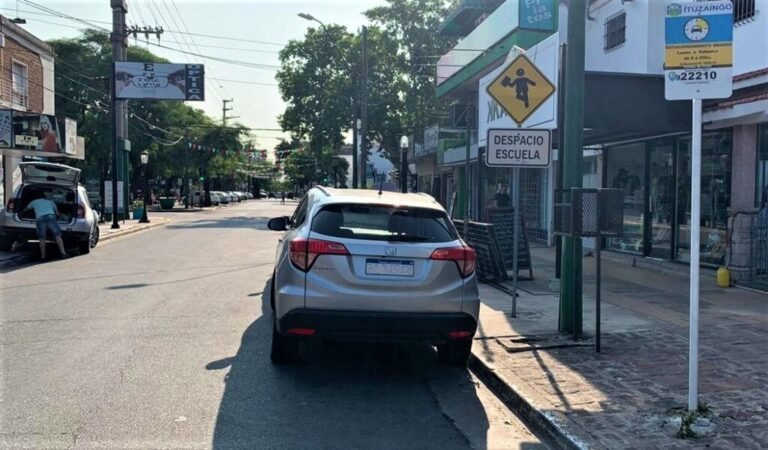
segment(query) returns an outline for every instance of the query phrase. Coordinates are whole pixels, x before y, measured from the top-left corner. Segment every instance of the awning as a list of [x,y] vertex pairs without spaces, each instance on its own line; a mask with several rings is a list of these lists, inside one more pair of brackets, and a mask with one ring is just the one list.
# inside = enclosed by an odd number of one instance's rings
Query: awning
[[664,95],[664,76],[595,72],[587,72],[585,86],[584,145],[603,144],[685,132],[691,133],[692,121],[692,107],[690,101],[667,101]]

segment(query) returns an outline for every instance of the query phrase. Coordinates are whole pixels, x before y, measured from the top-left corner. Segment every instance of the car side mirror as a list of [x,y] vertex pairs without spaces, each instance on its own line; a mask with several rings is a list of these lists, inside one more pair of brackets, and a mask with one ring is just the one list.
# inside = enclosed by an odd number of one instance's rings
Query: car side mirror
[[288,225],[288,221],[287,217],[276,217],[278,218],[273,218],[268,221],[268,229],[275,231],[283,231],[287,230]]

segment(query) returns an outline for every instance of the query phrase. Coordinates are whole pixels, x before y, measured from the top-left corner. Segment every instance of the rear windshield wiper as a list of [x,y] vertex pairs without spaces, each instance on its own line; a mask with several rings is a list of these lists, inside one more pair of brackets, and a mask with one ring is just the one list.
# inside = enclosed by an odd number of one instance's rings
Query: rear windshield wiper
[[387,238],[388,241],[412,242],[417,242],[428,241],[432,239],[428,236],[419,235],[401,234],[393,235]]

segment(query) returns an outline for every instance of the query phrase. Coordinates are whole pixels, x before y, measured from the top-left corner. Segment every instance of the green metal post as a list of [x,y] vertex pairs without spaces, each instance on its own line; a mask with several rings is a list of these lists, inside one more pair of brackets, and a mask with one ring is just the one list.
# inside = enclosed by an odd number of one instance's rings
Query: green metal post
[[[568,11],[567,46],[565,84],[559,88],[564,89],[565,119],[563,126],[565,127],[565,140],[561,154],[563,174],[563,190],[582,186],[583,135],[584,111],[584,93],[586,0],[570,0]],[[559,331],[570,333],[577,337],[582,333],[582,281],[581,238],[565,237],[563,241],[562,252],[562,263],[560,291],[560,310]]]

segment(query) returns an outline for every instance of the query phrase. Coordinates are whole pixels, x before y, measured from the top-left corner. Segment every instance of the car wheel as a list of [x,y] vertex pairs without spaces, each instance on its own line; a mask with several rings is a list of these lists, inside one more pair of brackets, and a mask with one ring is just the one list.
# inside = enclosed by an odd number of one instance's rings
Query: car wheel
[[95,224],[90,239],[90,247],[93,248],[98,244],[100,236],[100,230],[97,224]]
[[472,340],[453,341],[437,346],[438,354],[438,360],[444,364],[455,366],[465,367],[471,353]]
[[271,309],[274,314],[275,310],[275,280],[276,272],[273,272],[273,275],[270,284],[270,303]]
[[273,326],[273,333],[270,358],[273,364],[284,364],[292,362],[298,358],[299,348],[299,342],[298,338],[291,336],[285,336],[280,334],[277,330],[275,326]]
[[14,240],[6,237],[2,237],[1,239],[0,237],[0,251],[7,252],[11,251],[12,248],[14,243]]

